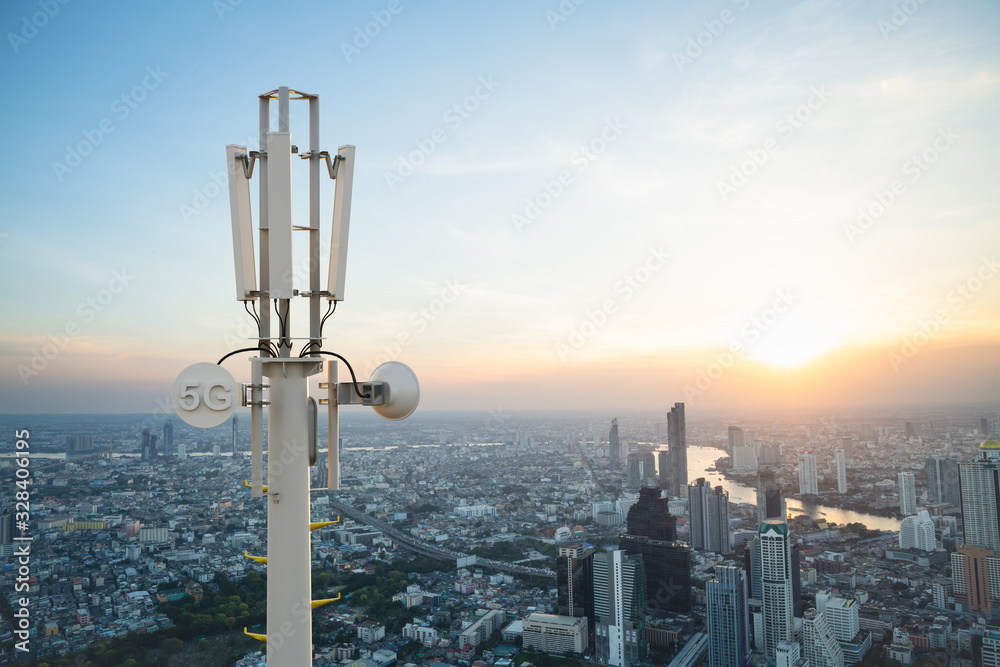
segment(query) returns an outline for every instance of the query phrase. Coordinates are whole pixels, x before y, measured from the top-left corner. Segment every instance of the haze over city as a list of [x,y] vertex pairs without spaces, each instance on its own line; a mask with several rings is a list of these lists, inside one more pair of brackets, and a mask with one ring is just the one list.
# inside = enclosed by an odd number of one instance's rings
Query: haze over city
[[[0,268],[8,313],[0,323],[0,410],[7,412],[153,412],[179,370],[196,361],[213,361],[251,338],[250,319],[233,299],[232,255],[223,148],[233,142],[256,148],[257,95],[284,84],[322,96],[323,147],[358,146],[346,298],[326,327],[327,347],[345,355],[364,377],[386,357],[406,361],[420,376],[425,410],[521,408],[659,409],[681,399],[696,409],[775,409],[972,402],[996,405],[1000,383],[1000,294],[995,156],[998,149],[998,5],[989,2],[920,4],[909,14],[886,2],[619,6],[594,3],[410,4],[274,4],[223,2],[66,4],[32,24],[36,3],[5,2],[0,9],[5,38],[0,64],[11,98],[6,109],[8,158],[1,166]],[[305,165],[295,177],[296,215],[305,214]],[[306,130],[305,107],[292,104],[292,134]],[[293,335],[301,335],[306,305],[293,304]],[[232,363],[232,372],[245,381],[246,363]],[[324,196],[323,221],[328,225],[332,196]]]

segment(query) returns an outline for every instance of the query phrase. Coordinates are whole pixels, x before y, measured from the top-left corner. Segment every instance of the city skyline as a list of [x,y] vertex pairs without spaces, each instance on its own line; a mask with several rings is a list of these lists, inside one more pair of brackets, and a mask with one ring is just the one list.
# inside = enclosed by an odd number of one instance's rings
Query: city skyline
[[[740,0],[719,8],[650,6],[629,14],[592,4],[571,12],[525,3],[485,6],[332,6],[303,2],[270,13],[265,5],[64,5],[39,28],[30,22],[37,4],[11,1],[0,8],[7,44],[0,54],[6,81],[23,94],[7,114],[16,127],[9,147],[22,158],[4,164],[0,259],[13,317],[2,322],[0,401],[3,412],[151,412],[179,371],[194,361],[214,361],[251,337],[250,319],[233,299],[232,257],[223,158],[226,143],[256,145],[257,95],[285,84],[321,95],[324,148],[358,145],[347,297],[327,326],[328,345],[345,355],[363,378],[385,357],[410,363],[421,379],[424,409],[596,408],[593,385],[629,385],[637,391],[605,398],[601,406],[651,408],[677,402],[704,409],[996,402],[1000,385],[1000,280],[995,280],[1000,233],[989,168],[997,146],[998,54],[991,32],[1000,10],[986,1],[956,9],[929,3],[897,25],[891,3],[837,7],[805,3],[783,10]],[[232,44],[264,26],[286,36],[319,22],[330,37],[308,56],[288,42],[233,49]],[[292,103],[292,133],[304,144],[304,111]],[[304,323],[304,304],[295,303],[293,333]],[[296,180],[296,214],[303,212],[304,183]],[[328,220],[332,191],[326,182],[322,218]],[[243,382],[247,365],[233,360],[232,371]],[[440,49],[418,48],[431,36]]]

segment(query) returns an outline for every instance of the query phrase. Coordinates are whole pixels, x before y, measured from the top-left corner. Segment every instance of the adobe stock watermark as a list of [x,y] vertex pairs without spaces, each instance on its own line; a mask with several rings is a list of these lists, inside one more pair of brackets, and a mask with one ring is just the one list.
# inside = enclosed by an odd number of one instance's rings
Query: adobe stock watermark
[[410,314],[408,321],[408,328],[401,331],[391,340],[382,346],[382,350],[371,360],[367,360],[362,368],[361,377],[369,377],[376,367],[381,364],[394,359],[405,349],[413,344],[414,340],[432,324],[441,317],[458,298],[466,292],[468,285],[463,285],[456,279],[447,280],[436,296],[426,304]]
[[730,344],[726,350],[713,354],[713,361],[697,371],[694,382],[682,385],[682,390],[686,402],[691,402],[705,394],[729,370],[734,366],[737,360],[749,352],[747,343],[755,343],[798,301],[798,297],[789,288],[778,290],[771,304],[759,313],[745,321],[740,330],[741,338]]
[[[93,152],[116,127],[115,122],[111,116],[100,119],[94,128],[82,130],[83,139],[72,145],[66,145],[66,153],[63,161],[53,161],[51,166],[54,174],[60,184],[66,176],[71,173],[82,164],[83,160]],[[160,65],[145,67],[146,74],[136,86],[112,100],[110,110],[118,121],[124,121],[151,92],[156,89],[170,73],[160,71]]]
[[650,246],[646,257],[636,268],[622,276],[613,286],[613,295],[606,298],[592,310],[588,309],[583,320],[572,327],[566,341],[556,343],[555,350],[561,361],[565,362],[573,357],[591,339],[602,329],[619,310],[621,302],[628,301],[651,280],[652,276],[666,265],[670,255],[661,248]]
[[549,25],[551,31],[555,31],[559,24],[566,22],[570,16],[576,12],[577,8],[586,2],[586,0],[561,0],[554,10],[550,9],[546,10],[544,15]]
[[885,40],[888,40],[891,34],[899,31],[913,16],[917,14],[922,7],[929,0],[905,0],[898,4],[893,4],[893,10],[887,19],[878,19],[876,25]]
[[112,271],[106,286],[94,295],[80,302],[75,311],[78,319],[69,320],[59,331],[47,335],[47,342],[42,345],[40,349],[31,349],[32,358],[29,365],[18,364],[18,374],[26,387],[32,378],[36,377],[46,370],[50,364],[69,344],[71,340],[82,333],[83,325],[92,323],[135,278],[128,273],[126,268],[119,271]]
[[770,137],[763,142],[761,147],[748,149],[747,158],[732,166],[728,180],[717,180],[716,187],[724,204],[740,189],[746,185],[749,181],[780,147],[782,140],[787,141],[812,118],[814,113],[823,107],[832,95],[824,85],[810,87],[810,92],[804,103],[784,115],[775,122],[774,126],[777,136]]
[[226,14],[235,11],[236,8],[242,4],[243,0],[213,0],[212,6],[220,22],[224,20]]
[[362,25],[355,25],[353,32],[353,40],[349,43],[341,40],[339,47],[348,64],[372,43],[373,39],[377,38],[391,23],[404,9],[401,0],[389,0],[384,9],[372,10],[370,14],[373,20],[367,22]]
[[449,138],[448,130],[455,131],[480,108],[480,104],[490,98],[502,84],[490,75],[486,77],[479,76],[476,86],[470,94],[446,109],[441,116],[448,128],[439,127],[430,132],[426,137],[414,140],[416,148],[405,155],[398,155],[394,169],[383,172],[388,189],[393,192],[436,152],[437,148]]
[[[703,21],[704,29],[687,38],[687,44],[683,52],[673,51],[672,57],[678,72],[682,73],[685,67],[692,64],[703,55],[706,49],[710,48],[724,32],[726,27],[735,23],[738,15],[728,8],[722,10],[717,17]],[[750,5],[750,0],[731,0],[741,11],[745,11]]]
[[898,373],[901,367],[911,361],[923,347],[935,338],[956,313],[963,309],[1000,271],[1000,265],[995,256],[983,257],[979,265],[971,275],[947,293],[946,302],[950,307],[937,309],[932,316],[917,322],[917,330],[903,338],[898,350],[887,353],[887,361],[894,373]]
[[[517,233],[523,233],[524,228],[534,223],[575,181],[574,171],[570,169],[562,169],[550,180],[544,178],[540,185],[540,190],[534,195],[524,199],[525,204],[521,211],[511,215],[511,220]],[[571,166],[575,168],[576,173],[584,173],[619,137],[628,126],[617,116],[605,120],[605,124],[595,137],[572,153],[569,161]]]
[[[843,229],[849,243],[854,244],[858,238],[868,231],[877,221],[881,219],[907,189],[906,181],[900,178],[892,180],[885,189],[873,192],[872,199],[858,207],[855,223],[846,223]],[[960,136],[949,127],[945,129],[938,129],[937,135],[931,144],[920,152],[911,156],[902,166],[902,173],[912,183],[918,181],[942,155],[952,147]]]
[[[226,169],[214,169],[210,171],[207,179],[201,186],[193,189],[191,197],[188,201],[178,204],[178,213],[183,223],[188,224],[193,218],[197,217],[209,207],[212,202],[222,194],[228,194],[228,168],[242,168],[238,165],[226,165]],[[241,144],[248,147],[248,151],[253,149],[249,147],[256,143],[257,138],[248,138]]]
[[58,14],[63,6],[69,4],[70,0],[39,0],[36,4],[39,10],[29,15],[24,15],[21,20],[20,29],[16,32],[8,32],[7,37],[12,49],[15,54],[32,39]]

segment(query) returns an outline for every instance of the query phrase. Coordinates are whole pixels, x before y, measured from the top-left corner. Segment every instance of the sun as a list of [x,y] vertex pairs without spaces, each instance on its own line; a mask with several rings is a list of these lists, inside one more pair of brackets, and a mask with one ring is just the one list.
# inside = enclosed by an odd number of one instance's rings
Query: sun
[[806,315],[797,315],[789,314],[786,319],[780,321],[768,330],[760,333],[759,341],[749,346],[748,358],[781,368],[792,369],[806,364],[834,348],[836,344],[834,336],[826,322],[811,318]]

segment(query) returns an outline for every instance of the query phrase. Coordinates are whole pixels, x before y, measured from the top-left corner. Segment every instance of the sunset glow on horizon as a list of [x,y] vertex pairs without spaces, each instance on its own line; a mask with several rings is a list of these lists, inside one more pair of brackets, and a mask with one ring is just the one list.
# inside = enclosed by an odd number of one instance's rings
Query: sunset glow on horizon
[[[239,3],[220,13],[211,3],[66,5],[29,39],[19,34],[37,4],[7,1],[0,8],[6,41],[0,66],[15,97],[7,109],[9,158],[0,167],[0,264],[7,314],[0,323],[0,412],[153,412],[181,368],[253,344],[253,322],[233,296],[233,261],[224,146],[243,142],[256,151],[257,95],[283,84],[321,95],[322,149],[357,145],[346,297],[325,327],[326,347],[348,357],[361,379],[389,358],[412,365],[424,389],[422,409],[664,408],[676,402],[709,409],[969,402],[1000,404],[1000,203],[996,191],[1000,106],[1000,8],[995,3],[925,4],[902,24],[893,23],[893,4],[803,2],[780,7],[741,0],[709,6],[578,6],[571,16],[560,15],[556,3],[406,5],[366,41],[358,38],[385,4]],[[315,47],[250,38],[262,29],[292,36],[319,25],[326,38]],[[292,101],[292,142],[306,147],[306,107]],[[294,174],[295,216],[306,216],[306,167]],[[327,250],[334,185],[324,177],[321,216]],[[293,302],[292,336],[305,336],[306,299]],[[238,381],[248,381],[244,354],[225,362]]]

